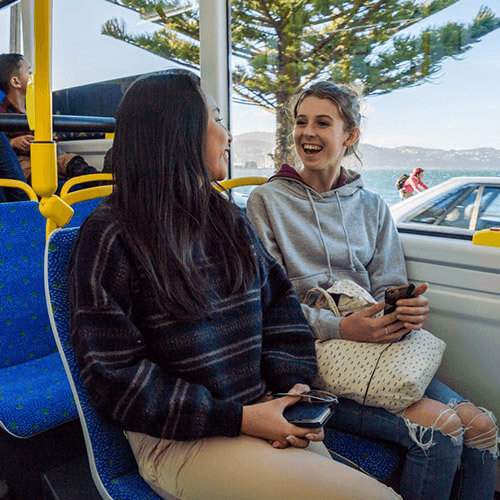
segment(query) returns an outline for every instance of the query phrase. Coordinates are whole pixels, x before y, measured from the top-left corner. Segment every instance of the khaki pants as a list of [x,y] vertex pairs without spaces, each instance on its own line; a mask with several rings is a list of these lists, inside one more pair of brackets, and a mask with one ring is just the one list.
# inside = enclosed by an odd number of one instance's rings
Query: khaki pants
[[285,499],[289,500],[340,499],[394,499],[401,498],[391,489],[371,478],[353,469],[333,461],[322,443],[311,443],[310,450],[291,448],[281,450],[274,448],[264,440],[243,435],[231,438],[217,437],[185,442],[159,439],[144,434],[127,431],[126,434],[138,465],[140,474],[157,493],[164,498],[216,500],[231,499],[245,500],[250,499]]

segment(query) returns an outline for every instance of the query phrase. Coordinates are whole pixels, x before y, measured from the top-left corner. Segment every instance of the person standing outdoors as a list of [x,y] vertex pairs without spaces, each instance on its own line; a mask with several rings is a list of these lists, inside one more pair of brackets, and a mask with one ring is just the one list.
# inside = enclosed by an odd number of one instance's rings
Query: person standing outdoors
[[400,195],[402,199],[406,199],[421,191],[428,189],[428,186],[425,185],[422,180],[424,174],[424,170],[420,167],[416,167],[408,178],[403,185],[403,187],[400,191]]

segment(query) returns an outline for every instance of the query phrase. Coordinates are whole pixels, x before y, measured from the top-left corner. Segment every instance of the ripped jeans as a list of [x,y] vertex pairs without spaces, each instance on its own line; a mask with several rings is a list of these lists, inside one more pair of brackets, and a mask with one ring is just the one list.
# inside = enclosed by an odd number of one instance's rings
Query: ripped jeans
[[[464,499],[491,500],[494,494],[498,452],[498,446],[495,451],[476,449],[481,447],[472,443],[464,445],[462,434],[454,437],[405,422],[402,417],[388,412],[384,409],[361,405],[349,399],[339,398],[339,404],[335,406],[334,414],[328,423],[327,427],[365,437],[386,440],[397,444],[407,449],[407,453],[401,476],[399,492],[405,500],[423,499],[444,500],[449,498]],[[468,401],[434,378],[425,393],[428,397],[454,407],[458,403]]]

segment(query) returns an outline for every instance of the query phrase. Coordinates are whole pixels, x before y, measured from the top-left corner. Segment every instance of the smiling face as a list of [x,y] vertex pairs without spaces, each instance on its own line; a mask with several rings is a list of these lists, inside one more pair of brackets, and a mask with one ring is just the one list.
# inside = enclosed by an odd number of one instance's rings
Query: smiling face
[[309,96],[302,101],[297,109],[297,115],[295,119],[294,134],[295,146],[304,166],[305,171],[325,171],[325,173],[332,173],[339,169],[341,160],[345,153],[346,149],[354,144],[359,136],[359,129],[355,128],[351,131],[346,131],[344,122],[339,112],[337,105],[329,99],[324,99],[313,96]]
[[208,114],[208,122],[206,131],[206,135],[204,143],[204,156],[206,165],[212,176],[212,180],[217,181],[223,180],[226,176],[229,162],[230,145],[232,138],[231,134],[221,122],[219,115],[219,111],[215,104],[211,98],[207,98]]

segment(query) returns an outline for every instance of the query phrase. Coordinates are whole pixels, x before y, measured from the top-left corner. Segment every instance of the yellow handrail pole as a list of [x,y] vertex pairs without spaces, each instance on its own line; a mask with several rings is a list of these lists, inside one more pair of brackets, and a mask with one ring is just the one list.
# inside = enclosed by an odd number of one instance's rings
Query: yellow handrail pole
[[39,208],[43,216],[53,221],[59,226],[64,226],[72,218],[73,210],[67,204],[54,194],[57,188],[57,159],[56,144],[53,139],[52,122],[52,89],[51,82],[52,68],[51,64],[52,54],[52,0],[35,0],[34,11],[35,56],[34,65],[34,86],[29,89],[27,100],[27,109],[30,128],[34,130],[35,139],[31,146],[32,185],[35,191],[41,198]]
[[[50,197],[57,190],[57,165],[56,144],[53,140],[52,126],[51,63],[52,41],[52,0],[35,0],[34,9],[35,52],[34,69],[34,103],[28,99],[28,119],[34,117],[34,124],[29,124],[34,130],[35,141],[31,144],[32,177],[32,185],[36,193],[42,197]],[[34,111],[32,110],[30,104],[34,104]]]

